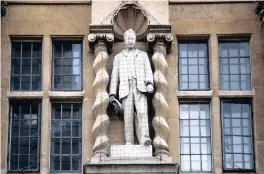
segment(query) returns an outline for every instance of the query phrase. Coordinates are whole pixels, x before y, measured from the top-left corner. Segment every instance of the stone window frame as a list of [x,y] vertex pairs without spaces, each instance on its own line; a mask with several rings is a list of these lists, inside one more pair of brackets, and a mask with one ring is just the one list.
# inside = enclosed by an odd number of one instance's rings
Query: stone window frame
[[[199,38],[193,37],[196,39],[194,40],[190,39],[192,38],[184,38],[180,37],[178,41],[178,57],[179,61],[178,64],[178,72],[179,76],[178,81],[179,87],[179,91],[209,91],[210,89],[210,68],[209,70],[210,65],[209,58],[210,60],[209,53],[209,49],[208,40],[205,38]],[[189,58],[195,58],[197,59],[197,63],[192,65],[196,65],[198,73],[192,75],[198,75],[198,82],[194,82],[198,84],[198,88],[194,89],[191,89],[189,86],[190,85],[189,76],[190,76],[189,69],[190,64],[189,63]],[[199,45],[197,44],[205,44],[205,53],[206,55],[201,57],[200,58],[198,53],[197,57],[189,57],[188,52],[188,45],[190,45],[191,44],[196,44],[198,45],[198,49],[196,50],[199,50]],[[182,74],[181,72],[181,68],[182,66],[181,62],[182,56],[181,58],[180,52],[181,54],[181,48],[180,48],[182,44],[187,44],[187,57],[182,57],[187,60],[187,72],[186,74]],[[188,88],[181,88],[181,77],[182,75],[187,75],[188,77],[188,81],[187,79]],[[205,73],[200,73],[199,67],[201,58],[205,60],[204,64],[203,64],[205,69]],[[200,82],[199,77],[200,75],[203,76],[201,75],[205,76],[205,87],[203,88],[200,87]]]
[[[211,117],[210,101],[204,100],[206,101],[180,101],[179,104],[179,132],[180,144],[182,144],[181,138],[189,138],[189,153],[183,154],[182,153],[182,145],[180,145],[180,161],[182,161],[182,155],[189,155],[190,157],[190,170],[182,170],[182,172],[212,172],[213,170],[213,160],[212,137],[212,133],[211,126],[212,122]],[[197,171],[199,170],[196,171],[192,169],[191,158],[192,153],[191,150],[191,139],[192,137],[197,138],[199,138],[199,143],[200,153],[194,154],[200,156],[200,168],[201,170]],[[203,105],[207,107],[208,115],[208,117],[203,119],[200,118],[200,112],[198,118],[196,119],[190,118],[190,105],[194,105],[192,106],[198,105],[199,107],[199,111],[200,111],[201,111],[200,105]],[[190,121],[192,120],[199,120],[199,136],[191,136],[190,133],[191,133],[190,128]],[[209,156],[210,156],[210,161],[209,161],[211,166],[210,170],[203,170],[202,165],[202,155]],[[205,136],[202,136],[201,134],[201,130],[200,123],[201,125],[201,120],[205,120],[210,125],[206,125],[209,130],[209,135]],[[210,140],[205,142],[209,144],[209,153],[203,154],[201,151],[201,139],[203,138],[208,139]],[[181,121],[183,120],[188,121],[188,132],[189,136],[186,136],[182,135],[181,125]],[[182,119],[181,116],[180,111],[181,113],[181,105],[188,105],[188,118]],[[208,147],[208,144],[206,144],[207,145]]]
[[[82,103],[77,103],[73,102],[71,103],[67,102],[62,103],[60,102],[58,103],[54,102],[53,104],[52,102],[51,113],[51,129],[50,150],[50,173],[80,173],[82,170],[82,121]],[[70,133],[71,135],[69,136],[65,136],[61,135],[63,134],[62,131],[60,136],[54,136],[54,130],[53,123],[55,123],[55,121],[70,121],[71,127]],[[70,146],[70,153],[66,154],[62,154],[62,139],[65,138],[65,137],[71,141]],[[62,163],[61,159],[64,155],[70,157],[70,169],[68,170],[61,170]],[[73,154],[72,151],[72,138],[79,139],[79,153],[77,154]],[[68,119],[63,119],[63,114],[62,116],[63,110],[63,106],[65,105],[70,105],[71,113],[70,118]],[[78,129],[80,135],[77,137],[72,136],[72,124],[73,121],[78,122],[79,126],[79,131]],[[60,141],[60,152],[59,154],[55,153],[55,149],[53,146],[53,139],[59,139]],[[60,170],[54,170],[53,165],[54,165],[53,160],[56,156],[60,158]],[[72,157],[76,157],[79,161],[78,160],[79,169],[77,170],[72,170]],[[54,119],[55,113],[55,107],[60,107],[60,119]],[[73,119],[73,108],[78,108],[78,113],[80,117],[79,119]],[[61,130],[63,126],[61,123],[59,126]]]
[[[76,38],[77,39],[53,39],[52,42],[52,74],[51,72],[52,80],[51,87],[52,91],[82,91],[83,89],[83,59],[83,40],[80,40]],[[79,66],[79,71],[80,71],[78,75],[74,75],[73,73],[69,74],[66,74],[62,73],[62,69],[60,70],[60,74],[56,74],[55,71],[55,59],[58,59],[56,60],[62,59],[60,60],[65,59],[63,58],[70,60],[75,59],[79,59],[79,65],[74,65],[75,67]],[[61,44],[61,54],[64,54],[63,53],[63,45],[66,44],[80,44],[80,57],[76,58],[73,58],[73,55],[70,57],[65,57],[62,55],[59,57],[57,57],[55,58],[55,44]],[[62,88],[63,84],[62,79],[60,88],[55,88],[55,76],[59,76],[60,78],[64,76],[71,76],[71,78],[74,76],[79,76],[80,81],[79,88],[73,89],[73,87],[69,88]],[[70,80],[71,84],[73,84],[72,79]],[[73,53],[71,50],[71,54],[73,54]],[[66,65],[61,65],[64,66]]]
[[[255,145],[254,136],[254,127],[253,106],[252,99],[248,98],[236,98],[230,99],[226,98],[222,98],[221,100],[220,98],[220,103],[221,131],[221,141],[222,163],[222,168],[224,172],[255,172],[256,168],[255,159],[255,152],[254,143]],[[224,139],[225,134],[224,129],[225,125],[223,116],[223,109],[224,103],[235,104],[244,104],[249,105],[249,109],[250,109],[249,113],[250,115],[248,119],[249,119],[249,127],[250,135],[243,135],[243,122],[244,118],[243,117],[239,119],[243,121],[242,122],[242,135],[235,135],[237,136],[241,136],[243,140],[243,143],[240,145],[243,147],[242,151],[243,151],[242,153],[234,153],[233,150],[233,146],[232,146],[230,154],[234,155],[235,154],[241,154],[244,160],[244,154],[248,154],[252,156],[251,161],[252,159],[252,167],[251,169],[235,168],[225,168],[225,150]],[[251,153],[244,153],[244,142],[244,138],[247,137],[251,138]],[[233,131],[234,130],[230,129],[230,137],[235,136],[233,135]],[[230,128],[231,128],[233,123],[231,121],[230,124]],[[242,163],[243,167],[245,162],[243,159]],[[242,105],[240,114],[242,115]],[[232,157],[233,159],[233,166],[234,164],[234,157]],[[232,117],[230,117],[230,120],[232,120]],[[230,108],[231,110],[231,105]],[[233,113],[228,113],[231,114]],[[239,118],[234,118],[237,119]]]
[[[25,101],[17,100],[11,100],[10,103],[9,123],[8,142],[8,172],[15,172],[19,173],[30,172],[39,172],[40,170],[40,151],[41,131],[41,101],[35,100],[29,100]],[[36,169],[22,169],[12,170],[11,167],[11,156],[17,156],[18,168],[19,166],[19,160],[21,155],[20,151],[21,146],[20,142],[22,136],[23,139],[28,138],[29,143],[28,148],[28,153],[23,154],[21,154],[25,156],[28,155],[28,167],[30,163],[30,158],[35,155],[37,160]],[[32,120],[37,122],[37,132],[35,136],[31,135],[31,127],[32,125],[30,123],[28,130],[28,136],[23,135],[19,135],[21,134],[21,122],[28,122],[28,121],[32,122]],[[15,136],[12,136],[13,130],[13,125],[15,121],[18,122],[18,137],[17,135],[18,140],[17,153],[13,154],[12,153],[12,138]],[[24,105],[29,106],[30,114],[30,119],[24,119],[26,118],[21,119],[22,117],[22,109],[20,108]],[[30,153],[30,148],[31,146],[30,141],[33,139],[37,139],[37,148],[36,153],[35,152],[33,156],[31,152]],[[32,119],[32,105],[36,105],[37,107],[37,117],[36,119]],[[13,119],[13,117],[14,109],[13,111],[14,106],[19,106],[18,117],[17,119]]]
[[[16,39],[16,38],[11,40],[11,54],[10,83],[10,90],[13,91],[20,91],[24,92],[29,91],[41,91],[42,87],[42,43],[41,39],[33,38],[35,39],[21,39],[23,38]],[[25,60],[30,60],[30,74],[26,73],[26,75],[23,75],[23,61],[27,61]],[[23,45],[27,45],[25,44],[30,44],[31,49],[30,53],[30,57],[23,57]],[[24,77],[30,77],[29,81],[29,89],[22,89],[22,78]],[[20,44],[20,53],[17,53],[20,55],[19,58],[16,55],[14,47],[14,44]],[[38,56],[34,56],[33,58],[33,54],[34,44],[39,44],[38,51]],[[36,61],[38,65],[38,69],[39,73],[34,73],[32,63],[33,65],[33,61]],[[33,77],[37,78],[38,88],[32,90],[33,86]],[[19,77],[19,89],[13,89],[15,88],[15,84],[14,80],[15,77]],[[19,62],[19,72],[15,73],[16,70],[15,65],[15,61],[18,60]]]
[[[219,87],[221,91],[248,91],[252,90],[252,85],[251,78],[252,80],[251,64],[250,45],[250,40],[242,37],[243,38],[233,38],[235,39],[229,38],[231,39],[225,38],[226,39],[219,38],[218,43],[219,55],[218,53],[219,63]],[[238,56],[230,56],[229,52],[230,48],[230,44],[239,44],[238,52]],[[231,89],[231,75],[235,76],[239,76],[238,81],[232,81],[234,82],[238,82],[239,86],[239,89]],[[249,52],[245,52],[245,56],[240,56],[240,44],[241,44],[246,42],[247,46],[247,51]],[[228,48],[228,53],[227,57],[223,56],[222,57],[221,46],[221,45],[227,44]],[[238,67],[239,72],[234,74],[230,74],[230,65],[237,65]],[[245,86],[247,87],[243,90],[241,85],[242,79],[241,81],[242,76],[246,77],[245,85],[250,84],[250,86]],[[225,58],[227,61],[227,63],[224,63],[224,65],[228,65],[228,73],[223,73],[223,63],[222,62]],[[224,84],[223,79],[225,75],[228,76],[228,89],[224,89]],[[245,65],[246,73],[241,74],[241,65]],[[232,63],[231,64],[230,59],[235,59],[237,58],[238,59],[238,63]],[[245,59],[246,63],[241,63],[241,59]]]

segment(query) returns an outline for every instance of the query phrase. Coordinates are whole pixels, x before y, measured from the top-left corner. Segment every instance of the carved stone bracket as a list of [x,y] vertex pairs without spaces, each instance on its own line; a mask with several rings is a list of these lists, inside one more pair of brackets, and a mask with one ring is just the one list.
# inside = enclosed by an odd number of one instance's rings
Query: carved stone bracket
[[112,48],[114,39],[114,35],[106,30],[110,29],[105,26],[101,26],[101,31],[99,26],[89,28],[92,33],[88,35],[89,45],[90,49],[94,51],[95,57],[96,57],[93,64],[93,68],[96,75],[95,79],[93,83],[93,90],[96,97],[93,107],[93,113],[95,120],[92,130],[94,140],[93,153],[93,157],[100,161],[103,157],[107,157],[109,154],[109,139],[107,135],[108,129],[110,122],[109,118],[107,114],[107,108],[109,101],[109,96],[106,89],[109,81],[109,76],[106,69],[109,57],[109,53]]
[[8,5],[6,1],[1,1],[1,16],[5,16],[5,15],[7,12],[7,7]]
[[155,69],[154,74],[154,81],[156,89],[152,102],[155,110],[155,115],[152,121],[152,124],[155,131],[155,136],[153,141],[153,145],[155,149],[155,155],[161,158],[168,158],[169,156],[168,138],[169,134],[169,127],[167,121],[167,113],[169,109],[168,103],[167,103],[166,99],[168,88],[168,84],[166,78],[167,71],[168,69],[168,65],[166,59],[167,52],[171,51],[171,47],[173,36],[171,33],[159,33],[154,31],[154,33],[148,33],[147,38],[148,49],[153,52],[152,61],[154,65]]

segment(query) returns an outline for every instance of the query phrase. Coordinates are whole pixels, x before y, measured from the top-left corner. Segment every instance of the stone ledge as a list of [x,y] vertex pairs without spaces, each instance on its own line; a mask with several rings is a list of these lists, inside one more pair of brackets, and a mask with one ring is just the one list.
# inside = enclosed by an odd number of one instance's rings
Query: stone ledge
[[255,94],[255,90],[250,90],[252,91],[218,91],[218,96],[221,97],[233,98],[238,97],[253,97]]
[[7,95],[9,99],[42,99],[44,94],[44,92],[42,91],[35,92],[29,91],[18,91],[14,92],[8,92]]
[[179,99],[180,98],[198,98],[196,97],[205,98],[211,98],[213,94],[213,91],[211,90],[209,91],[178,91],[176,92]]
[[79,100],[83,99],[84,95],[84,91],[49,91],[48,93],[50,98],[53,99],[78,99],[76,100],[80,99]]
[[89,162],[83,165],[83,173],[86,174],[106,174],[104,173],[113,174],[130,174],[134,173],[141,174],[161,173],[170,174],[178,174],[178,171],[179,165],[175,163],[170,159],[164,160],[160,160],[159,158],[151,157],[146,157],[142,158],[138,157],[139,158],[131,157],[111,157],[107,158],[104,158],[100,160],[102,161],[96,162]]

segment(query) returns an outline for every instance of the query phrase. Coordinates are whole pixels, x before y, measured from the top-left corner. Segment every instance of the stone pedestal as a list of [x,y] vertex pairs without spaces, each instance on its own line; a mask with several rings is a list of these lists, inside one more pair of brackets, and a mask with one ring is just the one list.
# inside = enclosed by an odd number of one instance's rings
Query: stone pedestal
[[179,166],[170,159],[163,159],[152,157],[109,157],[103,159],[99,162],[92,162],[94,161],[89,162],[83,166],[83,173],[86,174],[130,174],[134,173],[141,174],[151,174],[155,173],[160,174],[160,173],[167,174],[178,174],[179,172],[178,170]]
[[151,157],[152,155],[152,146],[136,145],[112,145],[111,148],[111,152],[110,150],[111,157]]

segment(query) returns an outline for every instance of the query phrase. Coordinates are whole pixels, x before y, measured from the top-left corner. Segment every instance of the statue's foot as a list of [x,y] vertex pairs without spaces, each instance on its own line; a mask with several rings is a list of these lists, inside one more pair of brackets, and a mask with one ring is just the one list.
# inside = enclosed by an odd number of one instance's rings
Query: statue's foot
[[130,142],[126,142],[126,145],[132,145],[132,143]]
[[151,139],[149,137],[145,137],[147,138],[144,138],[143,144],[146,146],[152,145],[151,144]]

